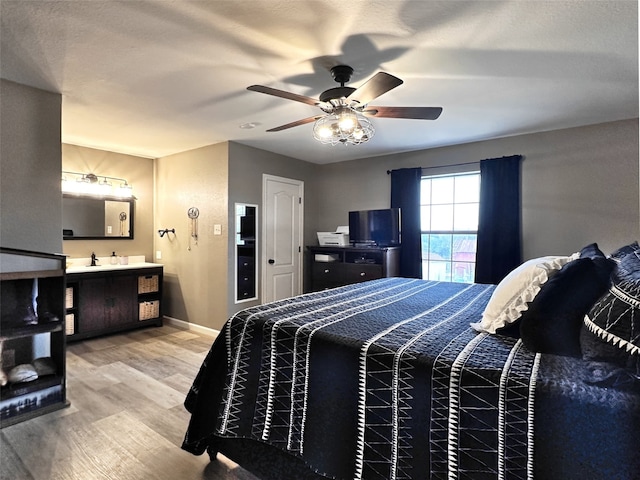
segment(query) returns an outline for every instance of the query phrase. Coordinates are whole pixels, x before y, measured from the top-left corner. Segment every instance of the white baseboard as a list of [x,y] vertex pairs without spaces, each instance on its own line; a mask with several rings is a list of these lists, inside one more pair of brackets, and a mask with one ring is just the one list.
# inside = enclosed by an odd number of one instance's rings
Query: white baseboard
[[187,330],[192,330],[203,335],[210,336],[216,338],[221,331],[214,329],[191,323],[171,317],[165,315],[163,318],[166,323],[167,324],[180,329]]

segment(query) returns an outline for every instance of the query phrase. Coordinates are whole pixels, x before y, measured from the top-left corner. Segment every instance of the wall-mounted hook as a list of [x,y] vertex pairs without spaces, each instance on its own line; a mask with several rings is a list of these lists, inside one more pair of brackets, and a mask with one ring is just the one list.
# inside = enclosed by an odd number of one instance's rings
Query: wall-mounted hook
[[158,232],[161,238],[166,234],[170,232],[175,234],[175,228],[171,229],[162,229],[158,230]]

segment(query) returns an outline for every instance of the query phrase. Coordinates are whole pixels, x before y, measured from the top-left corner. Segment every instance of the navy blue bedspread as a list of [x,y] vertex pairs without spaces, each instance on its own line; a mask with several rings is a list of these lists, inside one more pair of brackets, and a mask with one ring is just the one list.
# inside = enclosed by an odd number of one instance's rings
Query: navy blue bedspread
[[479,320],[495,286],[390,278],[305,295],[247,309],[233,316],[225,325],[199,371],[184,405],[192,415],[182,448],[194,454],[214,451],[221,438],[250,439],[276,447],[304,462],[312,471],[330,478],[343,479],[625,479],[640,478],[640,391],[597,387],[584,382],[588,367],[581,359],[537,354],[527,350],[517,338],[477,333],[468,325]]

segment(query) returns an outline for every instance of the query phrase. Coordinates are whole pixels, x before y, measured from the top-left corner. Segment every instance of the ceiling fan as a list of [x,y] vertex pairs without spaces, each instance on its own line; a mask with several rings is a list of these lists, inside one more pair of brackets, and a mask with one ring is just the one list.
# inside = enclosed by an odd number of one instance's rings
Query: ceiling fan
[[299,120],[267,130],[267,132],[275,132],[314,122],[314,137],[322,143],[337,144],[359,144],[370,140],[374,133],[373,124],[365,117],[436,120],[442,112],[442,107],[403,107],[369,106],[370,102],[403,83],[401,79],[384,72],[379,72],[358,88],[348,87],[344,84],[349,82],[354,71],[352,67],[345,65],[336,65],[330,70],[334,80],[341,86],[328,89],[321,93],[318,100],[310,97],[259,85],[247,86],[248,90],[271,95],[319,107],[325,113]]

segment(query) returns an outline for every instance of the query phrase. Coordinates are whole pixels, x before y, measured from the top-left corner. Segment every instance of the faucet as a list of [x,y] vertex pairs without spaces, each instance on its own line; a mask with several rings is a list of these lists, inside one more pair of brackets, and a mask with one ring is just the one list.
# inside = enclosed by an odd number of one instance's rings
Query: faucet
[[89,266],[97,266],[96,263],[98,261],[99,261],[96,256],[94,252],[92,252],[91,257],[91,265]]

